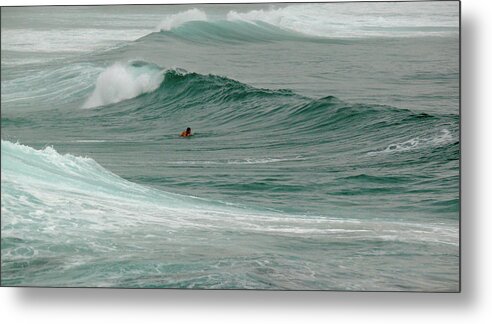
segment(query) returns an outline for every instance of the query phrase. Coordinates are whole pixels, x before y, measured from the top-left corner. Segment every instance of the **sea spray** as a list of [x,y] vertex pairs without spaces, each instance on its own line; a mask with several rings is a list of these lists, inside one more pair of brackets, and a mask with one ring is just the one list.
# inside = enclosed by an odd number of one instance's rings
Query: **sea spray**
[[149,64],[141,65],[134,63],[124,64],[119,62],[114,64],[101,73],[97,79],[94,91],[84,104],[82,108],[93,108],[99,106],[111,104],[135,97],[141,94],[151,92],[158,88],[164,79],[163,72],[154,65]]
[[187,22],[194,21],[207,21],[207,16],[205,12],[201,10],[194,8],[189,10],[172,15],[168,17],[161,22],[158,27],[158,31],[168,31],[172,29],[180,26]]

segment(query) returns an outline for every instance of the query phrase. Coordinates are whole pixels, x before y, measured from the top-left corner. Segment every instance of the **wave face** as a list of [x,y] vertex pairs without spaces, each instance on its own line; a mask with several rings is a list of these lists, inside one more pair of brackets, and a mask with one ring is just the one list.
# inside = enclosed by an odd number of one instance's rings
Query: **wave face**
[[[438,127],[438,131],[430,129],[419,137],[414,136],[400,143],[390,143],[383,151],[403,151],[418,147],[429,147],[452,143],[457,139],[455,135],[456,115],[433,115],[381,105],[351,104],[332,96],[314,99],[297,94],[288,89],[268,89],[256,88],[226,77],[188,72],[180,68],[167,70],[146,62],[131,62],[124,66],[117,64],[106,69],[98,78],[95,91],[88,100],[89,103],[96,93],[125,93],[110,100],[98,102],[99,110],[93,114],[104,115],[110,112],[123,116],[131,114],[137,118],[145,116],[145,120],[159,120],[164,123],[169,119],[186,121],[205,127],[211,127],[208,121],[213,120],[215,128],[225,126],[241,131],[258,131],[250,128],[252,123],[276,131],[294,131],[295,136],[323,131],[332,132],[347,132],[355,129],[364,130],[367,136],[371,136],[371,130],[377,131],[381,139],[400,137],[404,135],[412,135],[416,127],[423,129]],[[125,72],[130,69],[137,69],[132,80],[122,83],[119,75],[120,69]],[[139,126],[147,128],[147,124],[143,119]],[[121,105],[110,105],[120,101]],[[116,66],[118,72],[113,74]]]
[[328,42],[331,40],[307,35],[294,31],[277,27],[264,22],[232,21],[223,20],[210,22],[206,21],[190,21],[169,30],[161,29],[161,35],[175,38],[195,43],[212,42],[236,44],[240,44],[243,42],[260,42],[283,41],[307,41]]

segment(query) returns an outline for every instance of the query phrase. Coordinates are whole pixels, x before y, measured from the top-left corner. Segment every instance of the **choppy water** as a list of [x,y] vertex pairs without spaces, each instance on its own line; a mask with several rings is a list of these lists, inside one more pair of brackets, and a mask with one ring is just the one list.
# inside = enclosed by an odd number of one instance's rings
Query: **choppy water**
[[[1,221],[2,285],[283,289],[458,291],[459,285],[459,18],[457,2],[402,3],[266,5],[139,6],[2,8],[1,80]],[[195,136],[181,139],[178,133],[190,126]]]

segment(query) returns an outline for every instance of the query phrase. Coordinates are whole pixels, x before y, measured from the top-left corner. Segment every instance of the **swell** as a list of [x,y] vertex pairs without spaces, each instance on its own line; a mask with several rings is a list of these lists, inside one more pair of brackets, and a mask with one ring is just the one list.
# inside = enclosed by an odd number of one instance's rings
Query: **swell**
[[[209,129],[212,124],[216,127],[226,126],[237,131],[257,131],[259,127],[277,132],[278,135],[287,136],[318,133],[336,133],[354,137],[354,131],[368,139],[395,139],[378,149],[385,152],[398,152],[449,143],[456,141],[459,117],[455,115],[432,115],[389,106],[358,103],[349,103],[332,96],[314,99],[299,95],[288,89],[266,89],[258,88],[221,76],[200,74],[177,69],[167,70],[142,62],[138,62],[143,69],[148,69],[155,80],[162,81],[159,85],[155,84],[155,90],[148,92],[144,91],[134,98],[98,108],[90,116],[118,116],[125,118],[130,115],[140,122],[141,127],[148,127],[148,123],[160,121],[165,125],[170,121],[179,124],[192,124],[203,129]],[[105,92],[101,87],[94,91]]]
[[[425,148],[433,148],[445,145],[451,145],[458,140],[459,116],[418,113],[409,110],[388,106],[346,102],[330,95],[322,98],[310,98],[299,95],[288,89],[269,89],[257,88],[223,76],[199,74],[179,69],[166,69],[155,64],[142,61],[131,61],[127,63],[118,62],[104,69],[89,66],[85,72],[81,66],[63,68],[43,77],[37,74],[31,77],[36,83],[49,83],[35,94],[36,98],[50,98],[54,101],[61,101],[60,96],[68,100],[81,102],[82,109],[56,112],[61,115],[54,118],[46,114],[46,118],[52,119],[47,123],[58,123],[59,117],[63,117],[63,123],[68,124],[72,121],[76,124],[82,120],[87,120],[86,124],[103,125],[112,124],[112,129],[116,129],[130,118],[133,131],[145,132],[158,125],[166,128],[190,124],[199,129],[210,132],[221,127],[233,128],[235,133],[253,133],[261,129],[292,142],[293,137],[314,141],[318,138],[328,143],[334,135],[337,139],[337,145],[351,145],[354,140],[362,144],[367,142],[367,154],[372,155],[407,152]],[[30,124],[30,116],[2,114],[2,125],[19,127]],[[10,105],[15,102],[16,92],[5,91],[2,95],[2,100]],[[43,115],[38,114],[37,122],[42,124]],[[89,86],[89,79],[95,80],[93,86]],[[48,80],[59,80],[50,84]]]
[[234,11],[230,11],[226,16],[221,19],[213,19],[204,11],[195,8],[172,15],[164,19],[157,28],[160,33],[149,35],[141,39],[151,38],[160,36],[198,43],[220,42],[229,43],[252,42],[281,41],[295,40],[300,41],[314,39],[317,37],[282,26],[277,26],[270,21],[265,21],[258,16],[251,19],[240,15]]
[[262,42],[285,41],[303,41],[329,43],[343,44],[343,40],[310,35],[295,31],[275,26],[266,22],[258,21],[244,21],[240,20],[236,21],[220,20],[214,21],[190,21],[171,29],[166,30],[164,29],[158,33],[149,35],[140,39],[140,41],[147,40],[162,40],[169,38],[202,44],[208,44],[212,42],[234,44],[240,44],[246,42]]

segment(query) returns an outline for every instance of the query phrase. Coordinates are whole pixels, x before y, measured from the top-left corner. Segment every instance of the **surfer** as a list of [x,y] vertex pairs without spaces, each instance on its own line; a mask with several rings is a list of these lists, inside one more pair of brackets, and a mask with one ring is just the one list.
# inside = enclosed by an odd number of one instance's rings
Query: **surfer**
[[185,131],[181,132],[180,136],[183,137],[187,137],[192,136],[191,132],[191,128],[189,126]]

